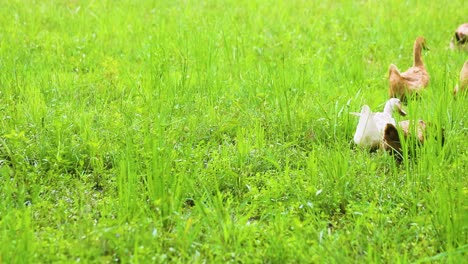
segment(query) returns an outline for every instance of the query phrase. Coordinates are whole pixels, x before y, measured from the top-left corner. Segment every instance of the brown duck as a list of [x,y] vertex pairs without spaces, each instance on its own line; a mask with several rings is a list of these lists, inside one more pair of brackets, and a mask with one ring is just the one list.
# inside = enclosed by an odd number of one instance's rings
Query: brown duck
[[426,44],[425,38],[420,36],[421,37],[417,37],[414,43],[413,54],[414,58],[413,62],[413,66],[406,71],[401,73],[398,69],[394,64],[390,64],[389,69],[389,96],[390,98],[394,97],[398,98],[402,101],[406,101],[406,98],[411,95],[417,94],[427,86],[429,82],[429,75],[424,65],[422,58],[422,50],[427,49]]
[[459,85],[457,84],[454,89],[454,95],[458,94],[460,92],[466,91],[468,88],[468,59],[464,64],[460,72]]
[[456,47],[462,50],[468,51],[468,23],[464,23],[459,26],[456,30],[454,35],[451,41],[450,46],[453,50]]

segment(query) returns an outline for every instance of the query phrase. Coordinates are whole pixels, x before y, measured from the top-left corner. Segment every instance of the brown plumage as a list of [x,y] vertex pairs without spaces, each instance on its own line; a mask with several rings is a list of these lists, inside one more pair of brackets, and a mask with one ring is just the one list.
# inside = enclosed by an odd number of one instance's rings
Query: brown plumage
[[[404,138],[406,139],[413,135],[415,132],[416,134],[414,138],[420,143],[423,144],[425,139],[426,125],[426,124],[423,120],[413,121],[408,120],[404,120],[399,122],[399,125],[403,133]],[[417,128],[413,128],[414,125],[417,125]]]
[[460,72],[459,83],[459,85],[456,85],[454,91],[454,93],[455,95],[460,92],[466,91],[468,88],[468,59],[464,64]]
[[424,65],[422,58],[422,49],[427,49],[426,44],[425,38],[420,36],[415,39],[413,50],[413,66],[406,71],[401,73],[398,69],[394,64],[390,64],[389,69],[388,77],[389,81],[389,96],[390,98],[394,97],[398,98],[402,101],[406,101],[406,97],[410,95],[417,94],[427,86],[429,82],[429,75]]
[[398,130],[397,129],[393,124],[389,123],[385,127],[384,131],[384,135],[381,147],[382,148],[387,151],[394,155],[397,160],[400,161],[402,160],[402,154],[401,142],[399,136]]
[[464,23],[459,26],[456,30],[454,36],[453,36],[451,41],[450,46],[452,49],[457,48],[467,51],[468,51],[468,23]]

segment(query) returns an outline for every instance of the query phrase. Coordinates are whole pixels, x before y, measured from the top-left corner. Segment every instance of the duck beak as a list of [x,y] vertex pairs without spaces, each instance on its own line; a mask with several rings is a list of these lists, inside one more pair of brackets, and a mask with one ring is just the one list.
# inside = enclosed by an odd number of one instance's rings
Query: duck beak
[[427,51],[428,51],[431,49],[424,43],[422,46],[423,49]]
[[402,104],[400,103],[397,104],[398,108],[398,111],[401,116],[406,116],[407,114],[403,109]]

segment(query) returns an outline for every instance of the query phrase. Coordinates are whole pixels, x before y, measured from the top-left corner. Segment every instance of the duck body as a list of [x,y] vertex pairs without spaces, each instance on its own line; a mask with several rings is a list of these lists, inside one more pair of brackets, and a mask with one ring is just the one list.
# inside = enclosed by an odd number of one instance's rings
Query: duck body
[[379,112],[373,113],[367,105],[363,105],[361,112],[357,114],[360,118],[354,136],[354,142],[358,145],[364,147],[368,147],[372,149],[378,148],[382,144],[384,129],[387,124],[391,124],[396,125],[395,120],[392,115],[395,110],[399,111],[401,115],[407,115],[402,109],[400,100],[396,98],[392,98],[386,102],[383,112]]
[[422,60],[422,49],[426,49],[425,41],[424,37],[418,37],[415,41],[413,49],[414,60],[413,61],[413,66],[404,72],[400,72],[395,64],[390,64],[388,72],[389,86],[389,98],[398,98],[402,101],[406,101],[406,96],[413,94],[419,95],[420,91],[428,86],[430,78],[428,73]]
[[365,147],[376,148],[380,144],[381,138],[380,133],[375,122],[373,114],[368,106],[364,105],[361,110],[360,117],[356,131],[354,137],[354,141],[357,145]]
[[410,138],[414,138],[417,143],[421,145],[425,143],[428,138],[433,138],[440,142],[441,145],[444,145],[445,141],[445,133],[444,129],[437,126],[436,124],[419,119],[420,120],[404,120],[399,122],[398,125],[403,133],[403,138],[406,140]]
[[[426,123],[422,120],[416,120],[418,121],[410,120],[403,120],[398,123],[399,127],[400,127],[402,132],[403,132],[403,137],[406,139],[413,135],[414,135],[416,141],[422,144],[424,143],[426,127]],[[413,134],[416,133],[416,135]]]
[[468,61],[465,61],[465,62],[460,72],[459,83],[460,86],[456,85],[454,91],[455,96],[457,93],[462,92],[468,89]]
[[410,67],[406,72],[401,73],[395,65],[391,64],[389,68],[389,98],[398,98],[402,101],[406,101],[408,95],[414,94],[418,94],[428,85],[429,81],[429,75],[424,67]]

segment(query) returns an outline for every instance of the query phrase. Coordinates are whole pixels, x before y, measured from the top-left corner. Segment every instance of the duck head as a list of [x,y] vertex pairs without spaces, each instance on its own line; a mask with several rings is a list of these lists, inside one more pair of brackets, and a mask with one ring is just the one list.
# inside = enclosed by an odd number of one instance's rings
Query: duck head
[[468,23],[464,23],[459,26],[455,31],[454,35],[451,40],[450,43],[450,48],[452,49],[459,48],[466,49],[468,52]]
[[421,36],[417,37],[414,43],[413,52],[414,59],[413,62],[413,67],[424,67],[424,64],[422,58],[422,50],[429,50],[429,48],[427,47],[425,38]]
[[461,25],[456,29],[455,36],[454,36],[457,43],[457,44],[462,45],[468,43],[468,23],[466,23]]
[[386,103],[384,109],[384,113],[389,114],[391,117],[393,113],[393,112],[397,110],[400,115],[404,116],[407,114],[403,109],[401,101],[397,98],[390,98]]
[[429,50],[428,45],[427,47],[426,39],[422,36],[418,36],[420,37],[417,37],[415,42],[415,46],[418,46],[424,50]]

